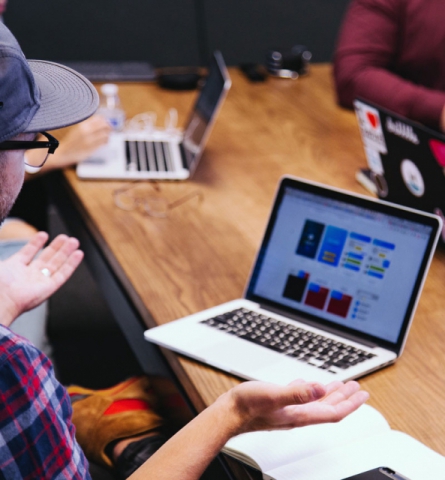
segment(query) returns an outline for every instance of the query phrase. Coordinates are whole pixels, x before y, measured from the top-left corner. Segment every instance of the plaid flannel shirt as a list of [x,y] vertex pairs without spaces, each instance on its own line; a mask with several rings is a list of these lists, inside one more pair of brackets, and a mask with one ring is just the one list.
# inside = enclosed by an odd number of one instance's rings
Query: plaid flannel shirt
[[72,411],[69,397],[62,385],[56,380],[50,360],[41,352],[26,340],[0,325],[0,478],[10,479],[90,479],[87,461],[75,438],[75,429],[71,421]]

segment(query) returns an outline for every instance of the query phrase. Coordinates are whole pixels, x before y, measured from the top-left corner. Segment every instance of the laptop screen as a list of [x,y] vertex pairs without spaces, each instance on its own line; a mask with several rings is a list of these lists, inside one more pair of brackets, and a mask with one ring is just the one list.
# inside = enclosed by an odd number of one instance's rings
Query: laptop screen
[[437,219],[390,205],[285,178],[280,188],[247,292],[247,297],[264,305],[281,309],[317,321],[320,325],[335,326],[339,331],[357,334],[362,338],[393,346],[402,341],[403,334],[408,326],[431,251],[435,244],[439,223]]
[[226,92],[230,87],[230,81],[225,64],[224,59],[219,51],[214,53],[209,66],[209,72],[204,86],[201,91],[193,109],[184,131],[183,146],[186,165],[190,172],[193,173],[197,161],[202,153],[211,126],[216,116],[218,109],[221,104]]

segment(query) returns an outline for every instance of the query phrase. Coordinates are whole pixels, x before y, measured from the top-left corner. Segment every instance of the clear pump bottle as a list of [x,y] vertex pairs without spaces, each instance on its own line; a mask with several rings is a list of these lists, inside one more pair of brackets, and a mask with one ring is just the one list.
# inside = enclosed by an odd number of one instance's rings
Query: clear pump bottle
[[120,100],[118,92],[118,85],[109,83],[101,86],[100,91],[100,105],[97,113],[103,116],[110,124],[114,131],[119,131],[123,130],[125,123],[125,112],[120,106]]

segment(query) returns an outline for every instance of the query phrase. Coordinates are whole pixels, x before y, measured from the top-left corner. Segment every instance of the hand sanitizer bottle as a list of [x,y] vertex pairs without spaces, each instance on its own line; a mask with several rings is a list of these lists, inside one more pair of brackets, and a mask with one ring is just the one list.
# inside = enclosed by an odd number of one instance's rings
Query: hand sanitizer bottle
[[101,85],[100,92],[101,92],[100,105],[97,113],[107,119],[114,131],[119,131],[123,130],[125,123],[125,113],[120,106],[120,99],[118,93],[118,85],[109,83]]

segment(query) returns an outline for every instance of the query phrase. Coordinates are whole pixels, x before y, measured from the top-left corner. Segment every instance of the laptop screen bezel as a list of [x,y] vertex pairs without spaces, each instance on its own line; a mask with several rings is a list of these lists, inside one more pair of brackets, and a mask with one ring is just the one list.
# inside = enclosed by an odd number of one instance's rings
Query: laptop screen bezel
[[[368,344],[377,345],[398,354],[403,348],[407,332],[411,323],[437,242],[442,225],[440,218],[434,215],[360,195],[294,177],[285,176],[281,179],[266,228],[249,280],[244,296],[248,300],[258,303],[264,308],[278,312],[289,318],[296,317],[301,321],[310,325]],[[371,335],[342,326],[319,317],[260,296],[254,293],[257,279],[273,232],[279,209],[287,188],[291,188],[304,192],[315,194],[327,199],[346,202],[352,205],[369,209],[376,212],[395,216],[402,219],[413,221],[432,228],[431,234],[423,256],[420,268],[408,304],[397,341],[393,343]]]
[[[201,158],[206,144],[214,123],[224,101],[231,86],[231,80],[223,57],[220,51],[215,51],[212,56],[209,69],[216,68],[223,81],[223,87],[221,91],[217,102],[205,129],[205,131],[201,139],[199,153],[195,155],[195,156],[191,162],[189,162],[187,156],[188,154],[184,139],[181,143],[184,168],[188,169],[190,177],[194,173]],[[204,92],[205,85],[200,92],[188,117],[186,125],[184,129],[183,138],[184,138],[190,125],[199,104],[199,102]]]

